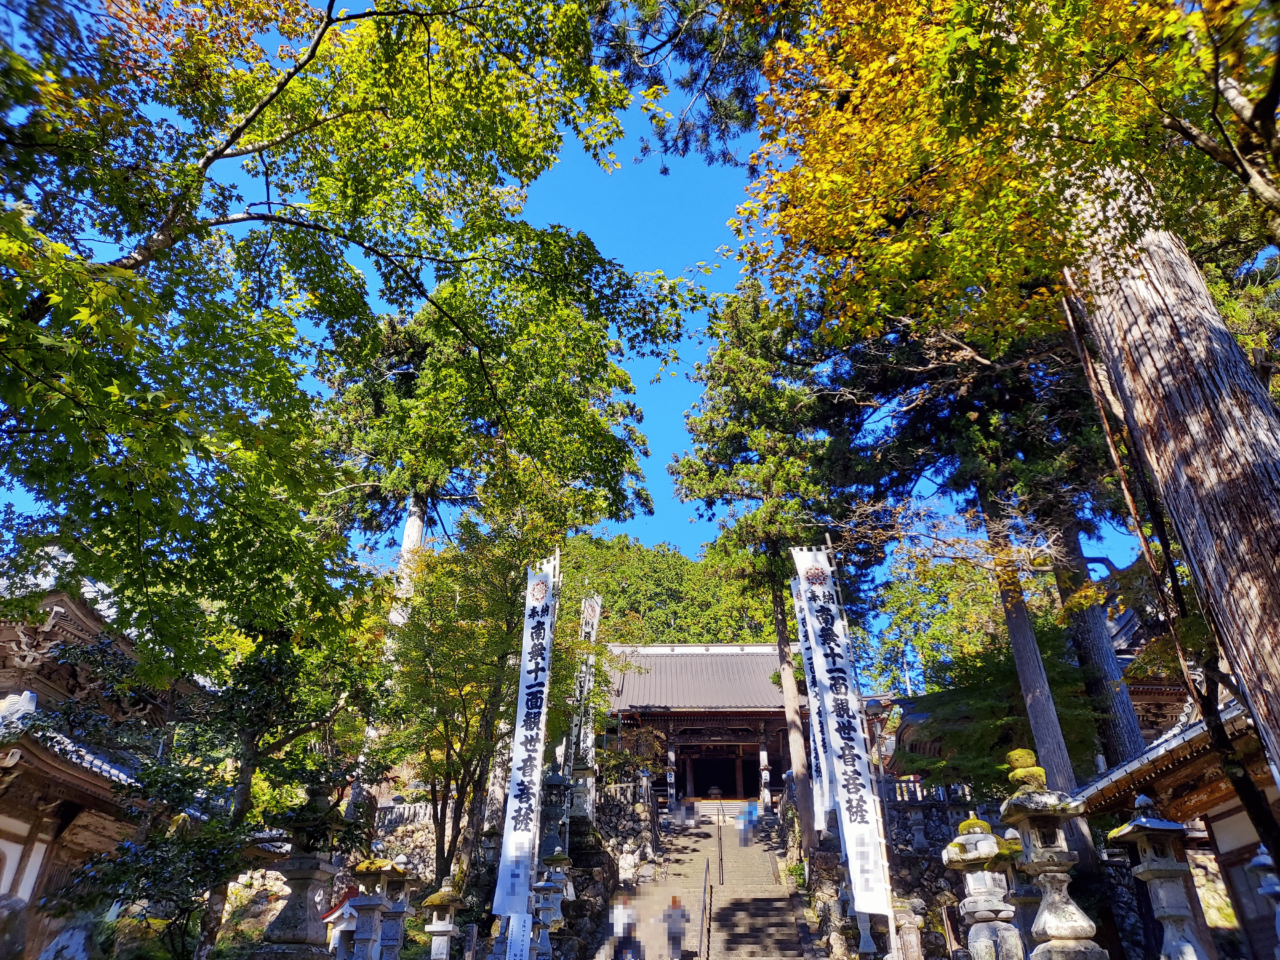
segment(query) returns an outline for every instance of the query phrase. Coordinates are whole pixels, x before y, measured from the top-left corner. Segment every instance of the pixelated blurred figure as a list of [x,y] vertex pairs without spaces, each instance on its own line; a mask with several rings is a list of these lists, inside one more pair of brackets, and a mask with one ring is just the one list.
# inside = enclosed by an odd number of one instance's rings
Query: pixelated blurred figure
[[662,920],[666,927],[669,947],[668,960],[680,960],[682,953],[682,944],[686,926],[690,921],[690,916],[681,903],[677,895],[671,898],[671,905],[662,913]]
[[739,837],[740,846],[744,847],[748,846],[754,836],[759,819],[758,803],[753,800],[744,805],[736,818]]
[[629,935],[634,936],[637,920],[637,913],[626,896],[622,896],[612,909],[610,916],[613,936],[621,940]]
[[614,906],[611,916],[614,935],[616,939],[611,960],[644,960],[644,953],[642,945],[636,935],[636,929],[638,917],[635,909],[631,907],[628,898],[624,897]]

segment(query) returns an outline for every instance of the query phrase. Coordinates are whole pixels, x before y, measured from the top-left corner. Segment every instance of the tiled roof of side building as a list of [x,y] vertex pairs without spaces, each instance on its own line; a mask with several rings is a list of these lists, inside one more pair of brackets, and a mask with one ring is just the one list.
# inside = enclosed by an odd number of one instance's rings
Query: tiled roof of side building
[[773,645],[724,644],[708,645],[610,646],[611,652],[631,665],[627,670],[611,670],[611,711],[654,712],[680,710],[783,710],[782,690],[769,679],[778,669],[777,648]]

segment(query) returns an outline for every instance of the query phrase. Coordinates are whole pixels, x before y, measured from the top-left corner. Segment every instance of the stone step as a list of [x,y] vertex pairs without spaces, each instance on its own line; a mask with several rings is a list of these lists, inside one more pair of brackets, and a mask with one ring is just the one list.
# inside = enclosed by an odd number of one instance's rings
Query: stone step
[[763,885],[740,884],[733,886],[716,886],[712,893],[708,960],[767,960],[790,960],[804,956],[787,888],[775,884]]

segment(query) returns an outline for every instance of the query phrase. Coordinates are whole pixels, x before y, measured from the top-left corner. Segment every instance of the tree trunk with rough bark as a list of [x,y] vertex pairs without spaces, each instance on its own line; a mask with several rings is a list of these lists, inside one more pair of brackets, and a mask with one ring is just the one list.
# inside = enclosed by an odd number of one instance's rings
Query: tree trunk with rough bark
[[1078,278],[1067,278],[1089,300],[1090,334],[1114,390],[1133,422],[1137,444],[1150,468],[1198,586],[1221,620],[1223,651],[1249,702],[1271,760],[1277,761],[1280,725],[1280,414],[1223,321],[1200,274],[1180,239],[1165,231],[1148,231],[1132,258],[1098,256]]
[[[1070,614],[1068,634],[1085,675],[1085,688],[1093,704],[1104,756],[1109,767],[1117,766],[1140,754],[1146,746],[1135,710],[1113,647],[1105,610],[1095,604]],[[1088,566],[1079,542],[1079,529],[1073,525],[1064,530],[1065,563],[1055,570],[1059,592],[1064,605],[1088,578]]]
[[979,499],[983,513],[987,520],[988,535],[996,551],[997,583],[1019,680],[1040,766],[1045,769],[1048,789],[1071,793],[1075,790],[1076,782],[1042,660],[1033,629],[1016,567],[1001,560],[1001,554],[1008,555],[1011,551],[1010,541],[999,523],[1000,515],[988,492],[979,489]]
[[799,693],[795,678],[790,642],[791,633],[788,614],[789,604],[785,602],[781,585],[775,581],[770,585],[781,682],[797,808],[803,850],[806,856],[816,845],[810,766],[807,753],[806,739],[800,715]]
[[[223,881],[210,889],[201,922],[199,939],[192,960],[209,960],[214,950],[222,925],[228,897],[229,882]],[[229,822],[236,827],[242,826],[252,808],[252,782],[258,768],[260,758],[257,752],[247,748],[241,759],[236,788],[233,794]]]

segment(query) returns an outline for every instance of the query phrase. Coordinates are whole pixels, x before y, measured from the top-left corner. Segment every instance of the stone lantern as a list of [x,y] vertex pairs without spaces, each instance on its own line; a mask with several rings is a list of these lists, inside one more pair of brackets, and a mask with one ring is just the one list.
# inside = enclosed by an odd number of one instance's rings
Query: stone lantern
[[403,854],[394,861],[386,859],[370,859],[356,865],[352,872],[360,888],[360,895],[349,902],[358,913],[353,943],[354,949],[353,960],[398,960],[403,943],[404,923],[414,912],[408,901],[418,879],[409,866]]
[[989,824],[972,815],[959,825],[959,836],[943,849],[942,860],[945,866],[962,872],[966,895],[959,905],[962,916],[971,926],[968,932],[968,949],[974,960],[1021,960],[1025,955],[1020,934],[1011,922],[1016,914],[1016,907],[1005,900],[1009,892],[1008,877],[1001,861],[1011,850],[991,832]]
[[584,759],[583,757],[576,761],[571,774],[573,793],[571,811],[572,815],[590,818],[592,814],[590,799],[592,788],[596,773],[595,767]]
[[339,812],[329,799],[330,790],[321,784],[306,787],[307,801],[302,808],[283,815],[278,822],[272,817],[271,825],[287,827],[290,831],[290,856],[273,866],[283,876],[290,891],[284,907],[264,932],[263,943],[253,952],[253,957],[267,960],[327,960],[328,954],[324,914],[336,870],[328,850]]
[[[1259,881],[1258,893],[1268,899],[1272,903],[1273,908],[1280,907],[1280,878],[1277,877],[1274,860],[1267,850],[1265,846],[1259,846],[1257,855],[1247,864],[1245,869],[1256,876]],[[1280,912],[1276,918],[1276,928],[1280,936]],[[1280,960],[1280,945],[1275,950],[1276,959]]]
[[1047,790],[1044,769],[1035,765],[1035,754],[1029,750],[1016,750],[1007,755],[1012,769],[1008,779],[1019,788],[1001,807],[1001,819],[1018,830],[1022,848],[1019,865],[1040,887],[1042,898],[1031,932],[1037,944],[1031,955],[1034,960],[1108,960],[1106,951],[1091,940],[1097,927],[1073,901],[1066,890],[1070,881],[1069,871],[1079,856],[1068,849],[1063,829],[1065,823],[1081,814],[1084,804],[1063,793]]
[[423,907],[430,911],[431,920],[424,928],[424,932],[432,936],[431,960],[448,960],[450,945],[450,938],[458,934],[459,930],[454,921],[457,909],[464,901],[454,893],[451,877],[443,882],[439,891],[423,900]]
[[557,886],[557,892],[552,898],[554,911],[551,916],[551,929],[556,930],[563,926],[564,918],[562,911],[562,901],[575,899],[572,882],[566,871],[572,864],[572,860],[566,855],[560,846],[551,856],[544,858],[543,863],[548,869],[547,879]]
[[547,874],[542,881],[532,885],[533,897],[533,911],[536,918],[535,925],[535,937],[536,957],[551,958],[551,948],[549,933],[556,918],[563,924],[563,917],[559,909],[560,889]]
[[542,784],[542,818],[543,840],[539,851],[544,855],[550,855],[556,847],[562,845],[560,825],[566,821],[566,806],[571,785],[570,780],[559,773],[559,763],[552,763],[551,773],[544,777]]
[[492,826],[483,831],[481,838],[482,857],[487,865],[495,865],[498,861],[498,855],[502,837],[502,831]]
[[1136,845],[1140,862],[1131,868],[1133,876],[1147,885],[1154,917],[1163,926],[1163,938],[1160,955],[1161,960],[1208,960],[1208,953],[1195,929],[1193,911],[1188,898],[1185,879],[1191,873],[1182,847],[1186,831],[1180,823],[1161,819],[1150,798],[1139,795],[1135,802],[1135,815],[1132,821],[1108,833],[1108,841]]

